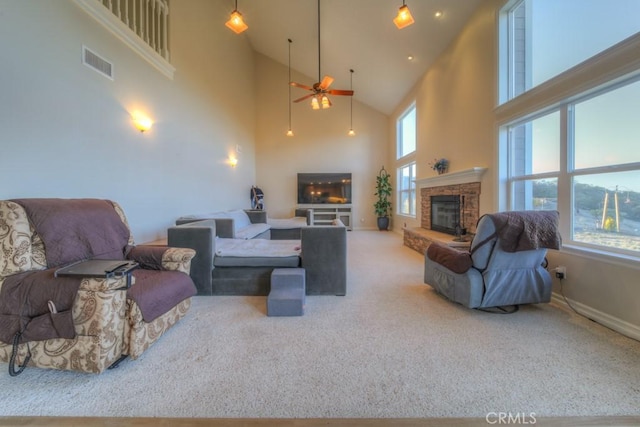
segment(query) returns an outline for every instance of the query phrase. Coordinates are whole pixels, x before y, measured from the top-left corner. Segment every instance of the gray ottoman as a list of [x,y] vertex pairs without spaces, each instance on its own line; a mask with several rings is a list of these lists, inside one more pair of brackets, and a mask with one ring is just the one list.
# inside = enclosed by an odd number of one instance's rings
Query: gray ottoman
[[267,316],[300,316],[304,314],[305,298],[305,268],[277,268],[272,271],[271,278],[271,289],[267,299]]

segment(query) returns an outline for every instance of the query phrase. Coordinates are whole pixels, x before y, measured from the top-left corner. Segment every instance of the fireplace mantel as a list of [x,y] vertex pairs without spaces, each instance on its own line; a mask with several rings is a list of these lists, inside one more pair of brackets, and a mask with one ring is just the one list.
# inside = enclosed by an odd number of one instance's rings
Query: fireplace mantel
[[476,182],[481,182],[481,177],[488,168],[479,167],[475,167],[470,169],[456,172],[446,173],[444,174],[426,178],[416,179],[415,182],[418,188],[425,188],[469,183]]

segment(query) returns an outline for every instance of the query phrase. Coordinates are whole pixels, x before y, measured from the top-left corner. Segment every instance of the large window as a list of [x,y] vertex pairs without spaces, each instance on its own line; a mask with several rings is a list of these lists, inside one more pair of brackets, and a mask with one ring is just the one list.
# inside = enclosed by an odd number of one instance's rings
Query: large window
[[[602,13],[605,2],[590,0],[568,0],[549,2],[522,0],[509,3],[501,17],[501,100],[507,92],[510,101],[496,110],[501,123],[500,175],[505,186],[501,192],[501,207],[512,210],[550,209],[559,211],[564,245],[580,250],[595,250],[617,256],[640,257],[640,113],[640,63],[636,56],[626,53],[640,50],[640,20],[628,16],[640,17],[640,1],[613,0],[605,5],[616,9],[615,23]],[[580,66],[568,73],[562,73],[579,62]],[[507,75],[508,85],[502,78]]]
[[411,106],[398,120],[397,125],[397,158],[400,159],[416,151],[416,110],[415,106]]
[[[508,156],[509,208],[513,210],[546,209],[559,210],[562,214],[570,216],[570,226],[564,240],[589,247],[603,247],[624,253],[640,254],[640,137],[640,121],[640,81],[632,80],[620,87],[615,86],[603,92],[563,104],[560,108],[537,118],[507,126]],[[563,206],[561,200],[564,196],[569,202]],[[560,158],[566,158],[566,164],[560,163]]]
[[416,187],[415,183],[416,173],[416,165],[415,162],[409,164],[398,169],[398,200],[397,204],[398,208],[398,213],[403,215],[412,216],[416,216]]
[[416,109],[415,105],[411,105],[397,120],[397,158],[401,164],[397,169],[397,213],[403,215],[416,217],[416,188],[415,184],[416,172],[415,154],[416,150]]
[[507,101],[537,86],[619,42],[633,35],[640,30],[640,0],[514,0],[507,5],[503,25],[507,27],[504,31],[509,33],[509,37],[504,39],[505,54],[504,59],[508,62],[507,73],[502,82],[501,101]]

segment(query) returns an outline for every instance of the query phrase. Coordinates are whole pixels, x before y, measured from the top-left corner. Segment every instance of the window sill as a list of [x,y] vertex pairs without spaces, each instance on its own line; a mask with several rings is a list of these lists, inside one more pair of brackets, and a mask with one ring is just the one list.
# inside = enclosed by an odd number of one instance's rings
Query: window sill
[[619,265],[624,267],[637,269],[640,270],[640,256],[634,256],[625,254],[621,254],[599,249],[589,247],[581,246],[577,244],[563,244],[560,252],[607,263]]

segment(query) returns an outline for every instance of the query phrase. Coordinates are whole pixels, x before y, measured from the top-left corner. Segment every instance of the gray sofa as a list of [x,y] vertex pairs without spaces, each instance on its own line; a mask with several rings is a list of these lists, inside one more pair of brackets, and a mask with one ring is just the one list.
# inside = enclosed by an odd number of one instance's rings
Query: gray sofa
[[[198,290],[198,295],[268,295],[270,288],[270,277],[274,268],[285,268],[302,267],[306,271],[306,295],[346,295],[346,228],[342,226],[309,226],[300,228],[300,239],[292,240],[267,240],[263,242],[225,238],[225,231],[218,228],[225,222],[219,218],[188,222],[182,221],[175,226],[168,229],[168,246],[194,249],[196,254],[191,263],[191,276]],[[220,256],[220,248],[223,243],[231,243],[237,246],[260,244],[257,256],[255,250],[245,256]],[[280,249],[285,244],[297,250],[288,254],[269,253]]]

